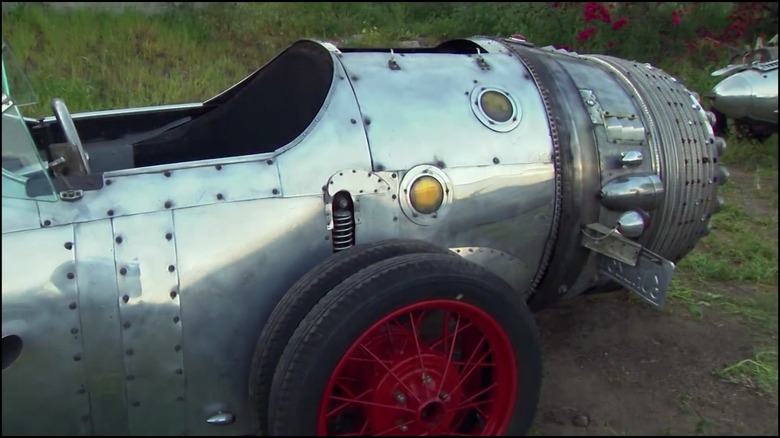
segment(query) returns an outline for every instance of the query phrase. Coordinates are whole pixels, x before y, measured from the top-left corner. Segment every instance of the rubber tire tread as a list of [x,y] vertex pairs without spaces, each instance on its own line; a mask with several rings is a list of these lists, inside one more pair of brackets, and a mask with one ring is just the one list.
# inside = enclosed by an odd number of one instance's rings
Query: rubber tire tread
[[512,419],[507,428],[506,435],[521,435],[527,433],[532,423],[537,407],[541,383],[542,367],[538,332],[532,315],[523,299],[504,280],[482,267],[459,257],[454,258],[433,254],[410,254],[382,261],[363,270],[341,283],[312,308],[295,331],[283,353],[276,370],[269,398],[269,415],[274,414],[268,431],[273,435],[285,436],[289,435],[310,436],[316,434],[319,403],[329,377],[341,356],[362,330],[370,326],[371,322],[354,333],[346,329],[377,312],[379,317],[410,303],[404,301],[426,299],[413,289],[430,290],[446,283],[458,290],[472,289],[463,299],[474,304],[491,304],[487,307],[480,306],[495,318],[501,321],[513,345],[520,370],[518,377],[518,397]]
[[289,339],[303,318],[325,294],[349,277],[367,267],[383,260],[406,254],[431,253],[450,255],[457,257],[452,251],[424,241],[403,239],[389,239],[368,244],[360,245],[338,252],[310,270],[294,284],[275,307],[265,324],[254,350],[249,382],[249,396],[256,429],[260,435],[266,435],[268,426],[268,398],[274,371]]

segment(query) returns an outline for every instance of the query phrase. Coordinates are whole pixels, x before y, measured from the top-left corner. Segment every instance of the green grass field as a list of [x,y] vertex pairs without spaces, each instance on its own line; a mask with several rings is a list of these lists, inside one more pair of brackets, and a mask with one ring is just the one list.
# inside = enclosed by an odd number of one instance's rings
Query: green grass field
[[[349,3],[232,3],[197,11],[185,8],[169,14],[149,16],[133,12],[110,14],[87,10],[57,15],[38,5],[27,5],[2,16],[3,36],[27,70],[40,102],[27,115],[48,115],[51,97],[63,97],[73,112],[88,110],[198,101],[213,96],[259,67],[290,43],[303,37],[315,37],[347,44],[365,46],[389,45],[421,37],[432,42],[451,37],[485,34],[506,35],[519,31],[538,44],[576,44],[575,16],[552,13],[549,4],[500,3],[496,6],[458,3]],[[743,142],[731,138],[723,162],[743,175],[741,186],[733,181],[722,188],[728,207],[714,219],[714,232],[702,240],[696,250],[680,263],[671,296],[672,305],[685,307],[694,318],[708,318],[717,313],[736,314],[755,329],[755,350],[752,355],[719,371],[719,376],[777,396],[778,228],[777,208],[778,142],[776,134],[763,143]],[[659,24],[650,19],[645,23],[635,22],[636,30],[622,34],[616,55],[654,62],[703,95],[717,81],[708,74],[728,61],[728,53],[715,60],[688,59],[677,52],[665,50],[664,41],[651,37],[659,33]],[[723,19],[723,3],[703,8],[700,19]],[[745,190],[750,190],[754,200],[752,206],[740,202]],[[602,51],[601,46],[590,46],[594,52]],[[502,13],[495,13],[495,7],[506,8]],[[736,287],[746,293],[731,293]]]

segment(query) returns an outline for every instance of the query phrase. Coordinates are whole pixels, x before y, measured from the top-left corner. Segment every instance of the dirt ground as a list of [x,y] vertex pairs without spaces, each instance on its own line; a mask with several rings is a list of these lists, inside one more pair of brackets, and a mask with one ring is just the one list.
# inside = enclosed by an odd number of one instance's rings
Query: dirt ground
[[[756,333],[736,316],[715,311],[708,314],[708,318],[696,319],[681,305],[668,304],[663,310],[654,309],[622,291],[611,294],[583,296],[537,314],[543,343],[545,372],[540,403],[532,433],[544,435],[778,435],[778,407],[774,398],[718,378],[714,372],[753,355]],[[767,203],[747,198],[739,201],[751,213],[761,213],[755,207],[772,208]],[[732,170],[732,180],[739,184],[750,184],[750,173]]]

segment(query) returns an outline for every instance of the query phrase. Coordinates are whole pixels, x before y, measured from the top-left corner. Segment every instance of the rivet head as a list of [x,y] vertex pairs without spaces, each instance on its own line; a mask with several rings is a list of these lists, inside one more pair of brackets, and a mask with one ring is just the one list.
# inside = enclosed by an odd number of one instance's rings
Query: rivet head
[[115,241],[117,244],[121,244],[123,242],[123,238],[121,236],[117,236],[115,239]]
[[133,349],[128,349],[127,348],[126,353],[128,356],[132,356],[134,352]]
[[180,319],[179,316],[175,316],[174,318],[173,316],[173,321],[174,323],[178,323]]
[[177,293],[174,289],[174,291],[171,291],[170,294],[171,299],[175,299],[177,297]]
[[273,164],[273,160],[272,159],[268,159],[266,162],[266,164],[271,165]]
[[167,232],[165,236],[166,240],[171,240],[173,236],[172,233],[169,232],[168,234]]
[[126,321],[123,323],[123,327],[126,329],[130,328],[131,327],[131,323],[128,321]]
[[499,164],[500,161],[499,160],[497,157],[494,157],[492,161],[495,164]]
[[113,216],[114,214],[114,210],[111,209],[107,211],[107,215],[109,216]]
[[125,303],[127,303],[129,300],[129,296],[127,295],[123,295],[122,297],[122,301]]
[[122,275],[126,275],[127,273],[127,269],[123,267],[123,268],[120,269],[119,273]]
[[72,273],[70,272],[66,274],[66,277],[69,279],[74,279],[75,277],[76,276]]
[[73,360],[76,361],[80,361],[82,358],[81,353],[77,353],[73,356]]
[[176,370],[175,373],[179,375],[183,374],[183,370],[180,368]]
[[138,407],[140,406],[140,402],[138,401],[134,401],[133,403],[132,401],[132,406],[134,407]]
[[174,272],[175,268],[175,266],[173,265],[169,265],[168,267],[168,271],[170,272]]
[[65,249],[70,250],[73,248],[73,243],[71,242],[66,242],[64,245]]
[[167,201],[164,203],[164,207],[167,209],[171,208],[173,204],[171,201]]
[[171,176],[171,172],[169,171],[165,171],[164,174],[165,177],[169,177]]
[[77,327],[76,329],[75,327],[70,330],[70,333],[76,335],[74,334],[78,334],[79,331]]
[[51,221],[49,220],[44,220],[43,225],[47,227],[51,225]]
[[77,308],[77,304],[75,302],[71,302],[69,305],[69,309],[73,310]]
[[217,164],[215,167],[217,171],[220,171],[222,169],[222,165],[221,164]]
[[272,190],[272,194],[274,195],[278,195],[279,194],[279,190],[275,188]]
[[181,351],[181,347],[180,345],[176,345],[174,348],[174,350],[178,352],[179,351]]

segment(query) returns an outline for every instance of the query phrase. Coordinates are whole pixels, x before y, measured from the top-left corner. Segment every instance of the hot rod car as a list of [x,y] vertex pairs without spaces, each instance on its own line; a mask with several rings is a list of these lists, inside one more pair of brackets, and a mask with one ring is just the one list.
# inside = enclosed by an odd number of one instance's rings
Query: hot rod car
[[318,40],[301,40],[231,88],[202,103],[71,113],[61,98],[51,101],[53,117],[24,118],[21,105],[29,101],[28,83],[3,44],[2,241],[2,434],[111,435],[515,435],[527,432],[534,417],[542,378],[540,347],[531,312],[585,292],[629,288],[654,306],[662,305],[675,266],[710,229],[710,217],[722,206],[716,190],[728,175],[718,158],[726,144],[714,132],[698,99],[670,74],[644,63],[535,46],[521,37],[499,38],[478,36],[424,48],[346,49]]

